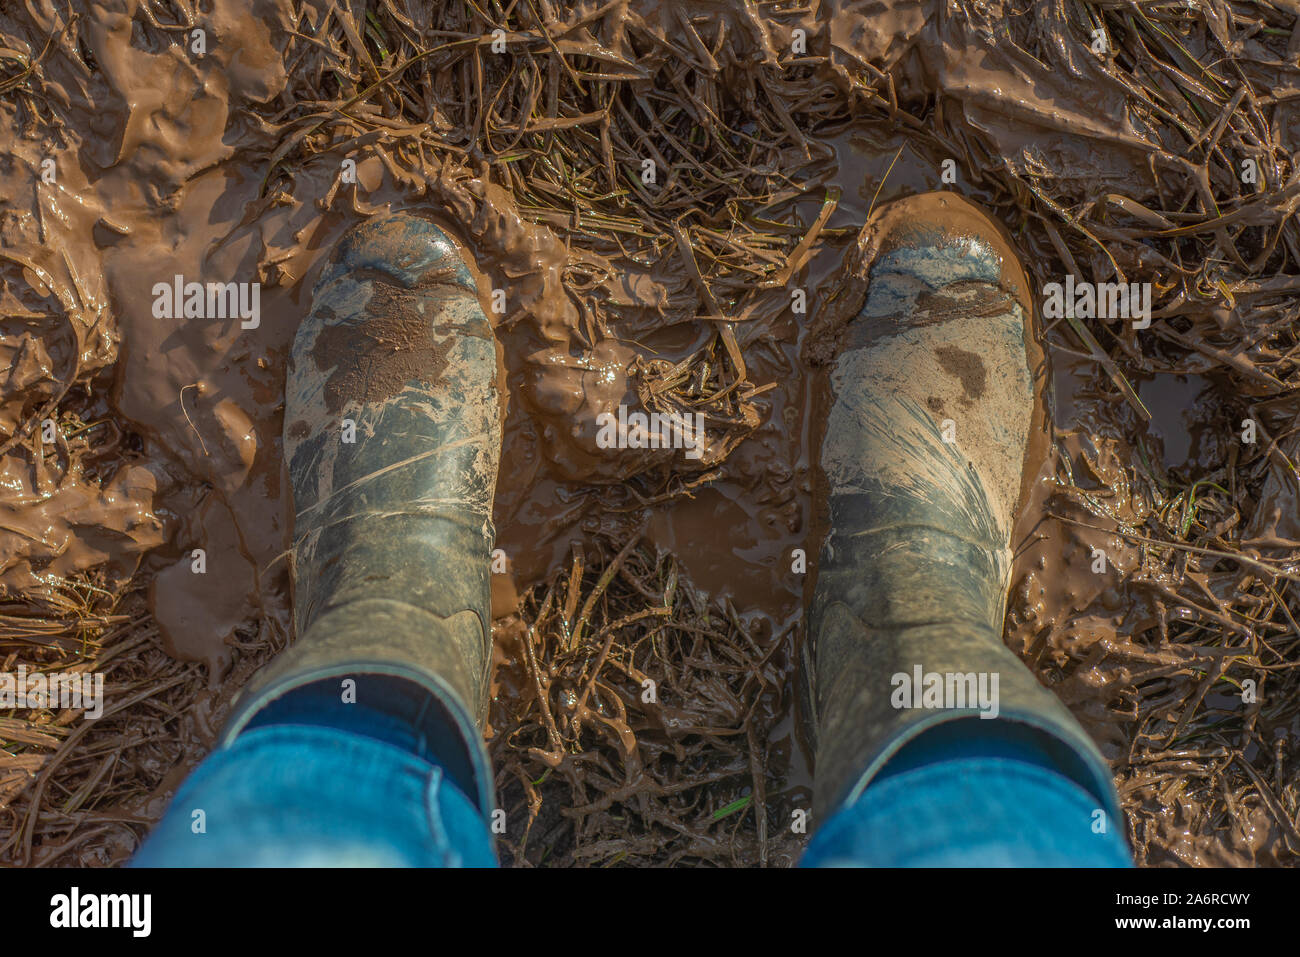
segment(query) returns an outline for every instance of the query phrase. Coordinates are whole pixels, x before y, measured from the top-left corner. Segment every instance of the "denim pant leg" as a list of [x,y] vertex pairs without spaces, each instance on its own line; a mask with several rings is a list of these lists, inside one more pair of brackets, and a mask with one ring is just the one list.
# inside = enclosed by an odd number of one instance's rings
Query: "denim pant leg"
[[1067,773],[1070,761],[1055,742],[1047,742],[1038,733],[1006,721],[981,722],[953,722],[925,732],[898,753],[854,802],[836,812],[812,838],[800,866],[809,867],[1131,867],[1131,855],[1117,823],[1105,810],[1105,804]]
[[300,689],[281,698],[225,748],[212,753],[184,783],[169,808],[131,862],[131,866],[369,866],[490,867],[496,864],[487,823],[461,783],[426,748],[416,747],[412,730],[382,711],[357,705],[323,712],[318,691]]

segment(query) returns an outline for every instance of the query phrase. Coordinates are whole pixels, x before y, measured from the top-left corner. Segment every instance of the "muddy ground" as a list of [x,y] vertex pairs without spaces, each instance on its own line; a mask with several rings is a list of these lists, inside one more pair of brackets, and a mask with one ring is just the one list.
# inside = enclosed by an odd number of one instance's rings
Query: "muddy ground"
[[[495,520],[507,570],[493,579],[498,663],[489,736],[508,824],[498,851],[516,865],[791,864],[807,839],[790,825],[811,804],[807,717],[799,705],[804,611],[819,544],[811,501],[818,313],[846,247],[873,206],[922,189],[954,189],[981,201],[1009,228],[1038,287],[1064,278],[1153,283],[1151,326],[1091,319],[1045,322],[1056,442],[1020,527],[1005,639],[1080,717],[1111,760],[1139,864],[1295,864],[1299,791],[1300,371],[1298,367],[1300,6],[1293,2],[632,2],[341,0],[23,0],[0,8],[0,375],[0,671],[97,672],[107,677],[105,716],[90,722],[77,711],[0,709],[0,861],[10,864],[121,864],[210,745],[235,690],[289,639],[286,557],[291,513],[280,448],[284,361],[324,252],[347,227],[385,208],[417,208],[441,221],[476,262],[481,295],[503,344],[511,395]],[[623,402],[706,415],[709,448],[702,458],[598,449],[595,414]],[[260,321],[155,318],[152,288],[174,278],[261,283]]]

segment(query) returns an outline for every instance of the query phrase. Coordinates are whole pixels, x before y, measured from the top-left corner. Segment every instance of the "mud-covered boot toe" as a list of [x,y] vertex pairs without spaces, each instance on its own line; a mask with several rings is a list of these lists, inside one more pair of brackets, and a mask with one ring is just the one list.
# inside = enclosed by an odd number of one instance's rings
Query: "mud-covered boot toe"
[[476,292],[474,281],[466,263],[450,238],[435,223],[410,214],[397,214],[370,220],[349,231],[336,246],[326,277],[350,274],[360,279],[365,279],[368,270],[388,276],[394,282],[410,289],[440,281],[459,286],[471,294]]

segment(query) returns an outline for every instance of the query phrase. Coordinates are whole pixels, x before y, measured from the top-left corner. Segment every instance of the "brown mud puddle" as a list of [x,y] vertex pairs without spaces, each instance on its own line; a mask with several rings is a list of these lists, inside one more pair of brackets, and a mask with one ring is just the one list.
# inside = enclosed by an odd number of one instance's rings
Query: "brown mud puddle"
[[[804,720],[796,706],[803,609],[819,544],[811,502],[815,398],[808,340],[844,250],[874,205],[925,189],[952,188],[987,204],[1012,232],[1038,287],[1063,276],[1154,282],[1155,319],[1143,333],[1093,319],[1048,330],[1058,441],[1023,523],[1006,636],[1109,750],[1141,863],[1294,863],[1297,789],[1295,579],[1300,536],[1294,468],[1300,432],[1292,293],[1300,287],[1292,162],[1299,39],[1293,15],[1253,4],[1153,11],[951,4],[578,2],[473,6],[273,0],[113,0],[64,8],[38,1],[0,14],[0,91],[8,159],[0,167],[0,352],[9,370],[0,401],[0,672],[26,665],[107,673],[107,715],[92,725],[71,712],[0,712],[0,858],[15,863],[121,863],[212,740],[233,692],[290,638],[285,554],[291,513],[281,454],[284,360],[325,252],[350,225],[391,207],[432,214],[467,251],[489,317],[498,288],[510,399],[495,520],[508,571],[493,582],[499,664],[490,738],[508,824],[501,855],[518,863],[793,863],[805,838],[790,822],[812,802]],[[647,411],[705,413],[705,453],[598,449],[596,415],[622,404]],[[261,283],[255,319],[157,318],[155,284],[187,281]],[[1266,690],[1253,709],[1230,694],[1247,678]],[[1246,417],[1259,424],[1255,445],[1234,439]],[[1246,158],[1258,164],[1254,186],[1232,175]],[[1094,29],[1110,38],[1105,56],[1090,51]],[[1094,547],[1106,552],[1108,574],[1093,573]]]

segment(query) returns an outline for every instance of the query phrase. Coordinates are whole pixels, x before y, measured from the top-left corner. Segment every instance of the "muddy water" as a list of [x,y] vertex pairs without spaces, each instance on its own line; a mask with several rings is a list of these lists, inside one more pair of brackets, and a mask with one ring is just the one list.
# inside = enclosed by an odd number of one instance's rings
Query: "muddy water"
[[[819,406],[806,356],[817,327],[792,312],[787,288],[756,294],[735,331],[753,385],[759,425],[720,463],[597,448],[596,415],[638,402],[633,360],[683,360],[714,334],[680,256],[635,259],[568,246],[552,229],[525,219],[499,173],[463,151],[419,156],[392,148],[381,127],[293,161],[288,177],[273,174],[280,146],[303,131],[278,111],[305,96],[285,55],[300,56],[301,11],[285,0],[215,0],[202,16],[210,41],[202,57],[186,49],[180,28],[146,28],[155,8],[134,0],[87,4],[74,24],[50,2],[0,14],[7,45],[40,59],[38,97],[3,96],[7,163],[0,164],[1,357],[10,370],[0,402],[0,595],[20,604],[52,593],[56,577],[95,572],[108,588],[143,581],[161,642],[177,659],[204,662],[214,697],[232,695],[233,641],[285,641],[290,625],[286,554],[292,515],[281,447],[285,359],[324,254],[347,228],[381,210],[414,207],[437,219],[464,249],[504,350],[509,399],[495,521],[511,572],[494,583],[493,614],[510,615],[524,592],[565,564],[573,543],[641,522],[625,491],[630,478],[666,464],[691,477],[716,464],[718,475],[688,496],[648,508],[644,540],[675,555],[689,580],[771,634],[797,635],[811,579],[790,570],[793,548],[815,557],[819,543],[810,466]],[[976,133],[1018,171],[1048,163],[1085,188],[1124,183],[1144,199],[1154,187],[1145,132],[1124,110],[1122,91],[1085,58],[1042,64],[969,19],[924,2],[879,6],[812,4],[808,12],[762,21],[748,5],[638,3],[616,14],[661,37],[681,29],[680,15],[722,19],[751,65],[788,48],[796,25],[812,36],[808,87],[846,99],[862,95],[861,74],[889,76],[888,92],[808,131],[804,197],[791,204],[807,226],[832,189],[838,205],[790,283],[820,295],[873,206],[923,189],[952,188],[990,204],[1019,239],[1024,215],[970,165],[962,137]],[[1136,569],[1140,554],[1113,530],[1142,521],[1152,505],[1129,489],[1133,463],[1183,481],[1222,459],[1222,381],[1159,370],[1134,382],[1153,423],[1137,422],[1093,363],[1053,349],[1053,412],[1059,440],[1038,478],[1021,524],[1007,641],[1046,671],[1094,648],[1141,657],[1126,637],[1158,619],[1149,594],[1112,586],[1088,570],[1097,548],[1123,573]],[[259,321],[157,317],[154,287],[182,280],[260,283]],[[1085,668],[1056,688],[1117,758],[1127,737],[1104,684],[1122,678]],[[1249,531],[1261,544],[1297,538],[1295,488],[1275,482]],[[807,791],[807,755],[791,714],[780,715],[778,751],[789,754],[791,795]],[[943,91],[926,125],[895,113],[898,103]],[[1024,247],[1027,270],[1041,282],[1052,250],[1039,238]],[[600,18],[601,48],[635,58],[616,24]],[[59,417],[69,438],[48,447],[39,442],[39,421]],[[1089,501],[1054,481],[1064,460]],[[615,318],[605,327],[591,320],[592,298]],[[355,183],[343,179],[343,160],[356,157]],[[956,159],[956,182],[940,179],[947,159]],[[493,310],[496,289],[506,292],[506,312]]]

